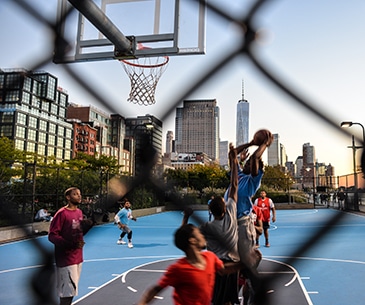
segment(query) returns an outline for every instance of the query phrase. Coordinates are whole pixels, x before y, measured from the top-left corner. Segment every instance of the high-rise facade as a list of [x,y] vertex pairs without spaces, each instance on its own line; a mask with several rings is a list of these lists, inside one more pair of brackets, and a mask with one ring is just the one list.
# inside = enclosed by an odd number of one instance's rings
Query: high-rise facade
[[249,141],[249,102],[242,97],[242,100],[238,101],[237,108],[236,129],[236,147],[242,144],[250,142]]
[[267,148],[268,164],[270,166],[272,166],[281,165],[280,156],[281,156],[281,152],[279,138],[279,134],[273,134],[273,141],[269,147]]
[[54,159],[59,162],[72,159],[73,136],[73,125],[65,121],[68,103],[68,95],[63,89],[58,87],[58,79],[52,75],[43,71],[28,71],[24,69],[14,69],[10,70],[0,70],[0,136],[4,136],[14,141],[16,149],[32,152],[44,157],[46,162],[50,158]]
[[152,156],[145,156],[146,153],[148,153],[146,149],[146,143],[149,141],[156,152],[157,159],[155,163],[160,164],[162,163],[162,131],[163,125],[162,121],[158,119],[152,115],[147,114],[144,116],[139,116],[136,118],[126,118],[126,139],[129,143],[130,148],[129,149],[134,156],[134,158],[132,166],[134,175],[140,174],[141,167],[141,162],[145,162],[147,158]]
[[219,158],[219,108],[216,99],[212,99],[208,100],[185,100],[183,103],[183,107],[176,108],[175,129],[175,148],[178,153],[198,153],[196,152],[206,153],[213,161],[217,161]]
[[236,147],[242,144],[250,142],[249,141],[249,103],[244,97],[244,84],[242,80],[242,99],[238,101],[237,107],[236,120]]
[[166,154],[171,155],[172,152],[174,151],[173,146],[174,140],[173,131],[168,131],[166,135]]
[[220,144],[220,146],[219,163],[221,166],[228,167],[229,163],[228,157],[229,147],[229,142],[227,141],[221,141]]

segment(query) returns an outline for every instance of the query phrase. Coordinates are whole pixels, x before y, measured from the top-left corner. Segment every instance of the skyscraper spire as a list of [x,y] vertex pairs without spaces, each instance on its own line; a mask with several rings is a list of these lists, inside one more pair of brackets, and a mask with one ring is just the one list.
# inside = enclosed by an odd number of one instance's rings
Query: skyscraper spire
[[242,101],[246,100],[244,98],[244,81],[242,78]]

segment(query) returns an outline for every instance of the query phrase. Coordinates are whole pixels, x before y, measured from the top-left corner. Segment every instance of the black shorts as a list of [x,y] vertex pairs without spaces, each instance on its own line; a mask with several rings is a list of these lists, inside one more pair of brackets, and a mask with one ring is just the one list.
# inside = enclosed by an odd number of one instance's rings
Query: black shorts
[[266,230],[270,228],[270,222],[268,221],[263,221],[263,229]]
[[212,303],[214,305],[219,305],[230,302],[233,304],[239,304],[238,293],[238,272],[230,274],[221,276],[222,275],[216,274],[214,293]]

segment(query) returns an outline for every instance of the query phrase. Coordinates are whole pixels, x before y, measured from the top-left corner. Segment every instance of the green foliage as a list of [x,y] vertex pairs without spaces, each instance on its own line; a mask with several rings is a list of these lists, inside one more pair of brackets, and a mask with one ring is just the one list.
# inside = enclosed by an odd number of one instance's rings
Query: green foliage
[[132,209],[139,209],[148,208],[161,205],[162,204],[164,204],[164,200],[161,200],[160,196],[154,190],[151,186],[147,185],[144,185],[134,188],[126,197],[131,201],[132,205]]
[[269,189],[278,190],[286,190],[290,189],[290,186],[294,183],[291,177],[287,175],[282,171],[280,166],[265,166],[264,173],[264,175],[262,179],[262,185]]
[[23,155],[21,151],[14,148],[14,144],[12,140],[11,140],[6,137],[1,137],[0,140],[0,182],[5,183],[9,182],[12,177],[20,176],[22,171],[18,167],[13,166],[16,161],[21,160]]
[[227,187],[229,183],[229,179],[226,170],[221,167],[217,165],[205,166],[201,165],[197,165],[187,170],[177,169],[176,170],[168,169],[164,174],[166,180],[170,185],[174,186],[178,186],[182,188],[188,187],[192,189],[197,190],[201,192],[205,187],[220,188]]

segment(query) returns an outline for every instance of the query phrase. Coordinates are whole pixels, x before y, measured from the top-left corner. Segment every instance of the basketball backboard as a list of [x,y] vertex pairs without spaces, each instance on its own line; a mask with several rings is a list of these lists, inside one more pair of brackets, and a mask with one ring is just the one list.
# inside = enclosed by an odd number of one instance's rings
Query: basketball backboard
[[[59,50],[55,50],[54,63],[68,63],[84,61],[96,61],[100,60],[147,57],[166,55],[170,56],[179,55],[205,54],[205,20],[206,9],[204,1],[178,0],[91,0],[87,1],[69,0],[59,0],[58,9],[58,20],[65,20],[58,29],[60,34],[64,37],[69,44],[66,54]],[[142,44],[144,48],[138,48]]]

